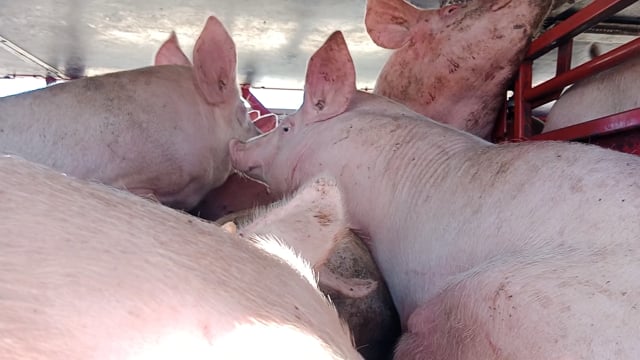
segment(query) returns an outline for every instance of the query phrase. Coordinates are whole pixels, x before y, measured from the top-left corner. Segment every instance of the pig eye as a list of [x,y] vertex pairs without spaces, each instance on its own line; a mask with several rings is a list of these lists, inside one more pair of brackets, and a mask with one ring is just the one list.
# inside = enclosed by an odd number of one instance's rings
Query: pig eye
[[283,129],[284,132],[288,132],[290,130],[289,126],[284,126]]

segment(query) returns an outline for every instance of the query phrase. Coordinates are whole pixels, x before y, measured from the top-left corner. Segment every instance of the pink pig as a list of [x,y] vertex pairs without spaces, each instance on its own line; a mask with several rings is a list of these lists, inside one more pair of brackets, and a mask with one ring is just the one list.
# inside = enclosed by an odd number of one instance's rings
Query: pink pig
[[536,142],[496,145],[472,135],[431,120],[391,100],[356,90],[354,65],[341,32],[334,33],[308,62],[303,106],[296,112],[283,120],[277,129],[245,143],[232,139],[229,149],[234,167],[286,194],[319,173],[334,177],[343,196],[348,224],[367,237],[366,242],[391,292],[405,333],[396,348],[395,359],[587,359],[612,358],[627,360],[640,358],[640,312],[636,310],[640,289],[640,221],[640,158],[591,145],[556,142]]
[[80,79],[43,89],[0,99],[0,152],[14,154],[80,178],[97,181],[141,195],[153,197],[165,204],[179,209],[189,209],[196,205],[209,190],[223,184],[232,171],[228,153],[228,141],[234,137],[247,139],[260,133],[249,120],[236,83],[236,53],[233,41],[220,21],[211,15],[195,45],[193,68],[184,55],[167,59],[163,50],[155,62],[173,65],[155,66]]
[[3,155],[0,159],[0,283],[0,356],[3,360],[39,359],[58,360],[81,359],[105,360],[116,359],[239,359],[315,359],[319,360],[362,359],[352,344],[350,333],[333,306],[318,289],[316,278],[309,266],[279,239],[270,236],[242,238],[227,233],[215,225],[123,191],[65,176],[41,165]]
[[[640,108],[640,54],[598,74],[580,81],[568,88],[553,105],[546,119],[543,132],[547,132],[570,126],[625,111]],[[591,48],[592,59],[599,55],[598,46],[594,44]]]
[[395,49],[380,73],[376,82],[374,93],[393,99],[430,118],[487,139],[490,134],[501,106],[505,101],[507,87],[525,54],[533,33],[537,31],[551,7],[552,0],[531,0],[523,1],[501,0],[474,0],[437,9],[421,10],[402,0],[368,0],[365,21],[367,30],[375,44],[388,49]]

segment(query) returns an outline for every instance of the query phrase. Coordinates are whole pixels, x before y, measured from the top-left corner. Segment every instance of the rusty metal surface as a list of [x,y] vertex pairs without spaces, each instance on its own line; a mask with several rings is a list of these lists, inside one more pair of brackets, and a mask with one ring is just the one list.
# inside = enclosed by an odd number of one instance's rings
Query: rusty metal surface
[[[0,0],[0,35],[37,58],[71,76],[91,75],[150,65],[156,50],[172,29],[176,30],[183,48],[189,54],[207,16],[213,14],[218,15],[228,28],[237,44],[239,61],[239,80],[243,81],[251,73],[253,85],[269,87],[302,88],[307,59],[332,31],[339,29],[344,32],[357,68],[358,87],[370,89],[389,52],[376,46],[368,37],[363,24],[365,0],[326,0],[322,1],[300,0],[275,0],[267,2],[250,0],[223,1],[219,0],[127,0]],[[599,41],[605,51],[628,41],[625,37],[600,34],[582,34],[574,44],[574,66],[587,60],[587,48],[591,41]],[[0,76],[16,73],[45,75],[46,69],[26,62],[0,47]],[[552,76],[555,70],[553,52],[534,63],[534,85]],[[582,7],[590,1],[578,1],[574,4],[561,5],[551,16],[559,16],[565,11]],[[415,4],[422,7],[438,7],[440,0],[411,0]],[[637,18],[640,13],[640,3],[624,11],[624,15]]]

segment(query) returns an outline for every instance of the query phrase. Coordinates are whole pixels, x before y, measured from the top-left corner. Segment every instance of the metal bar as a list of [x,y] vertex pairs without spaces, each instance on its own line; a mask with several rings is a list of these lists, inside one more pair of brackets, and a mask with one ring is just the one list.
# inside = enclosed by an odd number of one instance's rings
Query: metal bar
[[594,75],[600,72],[615,66],[627,60],[636,56],[640,56],[640,38],[631,41],[593,59],[571,70],[541,84],[533,88],[528,88],[522,89],[524,92],[524,98],[528,101],[533,102],[542,97],[557,91],[561,91],[567,86],[585,77]]
[[54,67],[48,64],[42,60],[31,54],[14,43],[0,35],[0,47],[5,48],[8,52],[12,53],[23,60],[27,62],[31,62],[40,67],[41,67],[49,73],[61,79],[69,80],[69,77],[65,73]]
[[526,121],[530,121],[531,109],[530,104],[526,102],[526,98],[523,96],[525,89],[531,88],[532,78],[532,60],[525,60],[521,63],[518,76],[515,83],[514,96],[514,110],[513,133],[509,135],[512,141],[521,141],[525,140],[525,133]]
[[241,89],[242,97],[251,105],[252,109],[259,111],[261,116],[272,113],[251,93],[249,84],[242,84]]
[[[573,39],[569,39],[558,47],[556,73],[556,77],[567,72],[571,70],[571,66],[573,46]],[[531,101],[531,108],[535,108],[539,106],[558,99],[562,93],[562,89],[551,93],[536,101]]]
[[610,17],[621,10],[636,2],[636,0],[594,0],[593,2],[574,14],[566,20],[559,23],[555,26],[544,33],[534,41],[531,44],[527,53],[526,58],[533,59],[540,57],[548,52],[559,44],[573,37],[605,19]]
[[556,130],[530,137],[529,140],[561,140],[568,141],[586,138],[592,136],[600,136],[633,129],[640,127],[640,108],[635,109],[619,113]]

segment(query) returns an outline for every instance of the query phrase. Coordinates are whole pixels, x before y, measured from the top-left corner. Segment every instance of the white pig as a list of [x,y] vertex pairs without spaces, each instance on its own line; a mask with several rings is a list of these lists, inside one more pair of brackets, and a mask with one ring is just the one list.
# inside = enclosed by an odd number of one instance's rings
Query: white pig
[[362,359],[351,343],[349,333],[333,307],[317,288],[313,273],[306,263],[274,237],[243,239],[227,233],[215,225],[123,191],[65,176],[41,165],[4,155],[0,160],[0,316],[0,357],[7,360],[130,359]]
[[[320,290],[329,296],[336,307],[341,318],[345,320],[353,334],[356,347],[367,360],[388,359],[397,340],[400,329],[398,316],[385,283],[366,246],[348,227],[345,217],[345,210],[341,195],[334,180],[329,177],[319,177],[306,183],[290,198],[286,198],[267,207],[259,207],[234,219],[239,225],[238,233],[242,236],[253,235],[274,235],[282,239],[306,260],[318,274]],[[218,223],[224,223],[222,218]]]
[[260,133],[247,117],[247,112],[241,100],[236,80],[236,54],[234,42],[218,19],[210,16],[194,48],[194,66],[177,65],[155,66],[80,79],[43,89],[0,99],[0,152],[14,154],[80,178],[93,180],[124,189],[139,195],[157,198],[160,202],[176,208],[191,209],[211,189],[224,183],[231,170],[228,154],[228,141],[233,137],[247,139]]
[[507,88],[526,52],[532,36],[538,29],[551,7],[552,0],[487,0],[455,1],[462,4],[451,5],[438,9],[419,9],[403,0],[367,0],[365,23],[371,39],[379,46],[394,50],[378,76],[373,93],[391,98],[430,118],[484,138],[489,137],[499,111],[505,101]]
[[[640,108],[640,55],[631,58],[614,67],[577,82],[565,91],[554,104],[549,112],[543,129],[543,133],[629,110]],[[594,52],[591,57],[597,56],[599,51],[592,48]]]
[[640,157],[584,144],[556,142],[537,142],[497,145],[424,117],[395,102],[373,94],[356,91],[354,64],[340,32],[335,32],[311,58],[307,68],[304,101],[299,111],[284,119],[276,130],[245,143],[232,139],[229,147],[234,167],[286,193],[319,173],[334,176],[345,199],[347,221],[370,237],[366,242],[391,291],[405,333],[396,350],[395,359],[636,359],[640,358],[640,312],[637,305],[640,287]]

